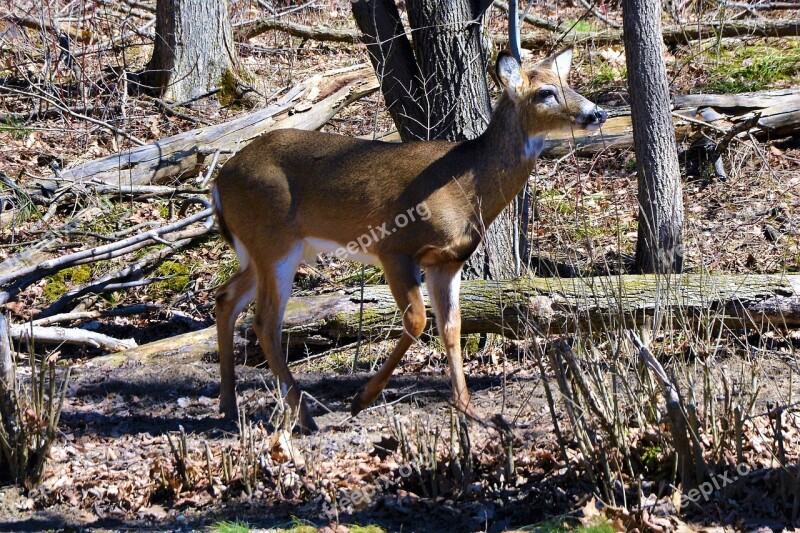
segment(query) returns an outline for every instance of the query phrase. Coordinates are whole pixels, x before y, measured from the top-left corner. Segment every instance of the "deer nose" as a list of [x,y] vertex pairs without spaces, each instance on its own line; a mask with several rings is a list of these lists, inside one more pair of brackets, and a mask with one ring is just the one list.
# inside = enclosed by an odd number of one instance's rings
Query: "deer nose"
[[601,124],[605,122],[608,117],[608,113],[603,109],[596,105],[593,115],[596,122]]

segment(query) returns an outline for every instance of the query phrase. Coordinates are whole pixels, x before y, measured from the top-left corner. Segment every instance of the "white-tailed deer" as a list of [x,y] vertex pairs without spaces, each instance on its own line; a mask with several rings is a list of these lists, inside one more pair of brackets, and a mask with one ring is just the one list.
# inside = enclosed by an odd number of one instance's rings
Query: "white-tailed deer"
[[473,140],[458,143],[427,141],[394,144],[310,131],[276,130],[259,137],[227,162],[213,186],[213,198],[220,231],[235,250],[242,267],[217,293],[217,321],[221,377],[220,409],[227,417],[236,418],[233,330],[238,315],[255,299],[254,327],[269,365],[283,388],[303,430],[313,431],[317,428],[283,356],[280,345],[282,320],[296,270],[302,260],[313,260],[320,251],[380,265],[400,310],[405,331],[385,363],[352,400],[352,414],[370,405],[382,391],[405,352],[426,328],[426,314],[421,287],[421,268],[425,273],[427,288],[449,364],[455,406],[466,412],[472,412],[461,359],[459,298],[461,267],[479,245],[483,231],[521,190],[531,174],[548,132],[573,127],[597,127],[606,120],[607,113],[569,88],[566,82],[573,52],[569,49],[541,62],[527,74],[513,56],[503,52],[496,61],[496,74],[505,89],[485,133]]

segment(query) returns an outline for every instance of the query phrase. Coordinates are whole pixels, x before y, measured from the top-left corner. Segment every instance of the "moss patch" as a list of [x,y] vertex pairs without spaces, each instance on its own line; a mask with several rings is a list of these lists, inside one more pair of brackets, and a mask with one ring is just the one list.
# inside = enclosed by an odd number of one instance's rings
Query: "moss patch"
[[762,90],[777,82],[788,79],[800,73],[800,45],[782,49],[770,46],[743,46],[735,49],[720,51],[717,56],[717,66],[712,69],[706,86],[707,90],[722,93],[735,93]]
[[70,268],[60,271],[46,279],[46,283],[43,291],[43,295],[47,302],[51,303],[62,297],[68,290],[70,286],[78,286],[86,283],[92,278],[92,268],[88,265],[80,265],[75,267]]
[[165,291],[176,292],[182,292],[190,282],[190,268],[183,264],[173,261],[164,261],[156,270],[156,276],[169,278],[152,284],[149,292],[154,293],[160,293]]

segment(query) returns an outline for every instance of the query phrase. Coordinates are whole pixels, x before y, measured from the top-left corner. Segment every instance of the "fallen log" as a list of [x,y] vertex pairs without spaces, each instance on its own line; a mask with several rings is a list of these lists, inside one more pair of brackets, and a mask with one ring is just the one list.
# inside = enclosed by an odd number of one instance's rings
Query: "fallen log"
[[[787,89],[735,95],[718,95],[708,94],[678,95],[673,98],[673,119],[677,142],[690,143],[701,135],[698,128],[707,127],[723,133],[735,125],[747,121],[756,113],[762,114],[755,128],[746,130],[757,136],[775,138],[800,133],[800,89]],[[630,148],[633,143],[631,118],[629,109],[621,110],[617,109],[612,117],[603,125],[602,129],[594,132],[565,132],[551,135],[543,152],[542,157],[561,157],[571,152],[573,146],[578,156],[590,156],[604,150]],[[709,108],[715,112],[707,116],[703,113]]]
[[[800,327],[800,275],[722,275],[686,274],[669,277],[637,276],[579,278],[541,278],[525,277],[508,281],[469,280],[463,283],[461,297],[463,334],[492,333],[515,338],[549,334],[605,331],[642,325],[658,311],[663,323],[671,322],[676,325],[724,325],[730,328],[763,330],[769,328],[783,330]],[[365,339],[382,339],[400,336],[402,329],[400,315],[387,286],[365,287],[363,320],[359,319],[360,296],[358,290],[289,299],[284,323],[283,340],[286,345],[324,348],[355,341],[361,322]],[[216,354],[216,329],[212,327],[144,345],[129,351],[99,358],[98,364],[116,365],[128,360],[146,361],[167,357],[183,360],[196,360]],[[249,316],[238,328],[237,334],[244,338],[249,328]],[[432,311],[428,308],[429,326],[432,327]]]
[[[732,21],[728,20],[716,22],[694,23],[683,25],[672,25],[664,26],[662,32],[664,43],[668,45],[680,45],[707,38],[750,37],[795,37],[800,36],[800,19],[773,20],[763,19],[759,20]],[[571,32],[567,34],[558,36],[558,42],[569,44],[591,43],[598,45],[618,43],[622,41],[622,29],[607,29],[602,31],[590,32]],[[554,35],[528,34],[522,36],[521,44],[524,48],[538,49],[544,46],[552,46],[555,39]]]
[[[76,165],[62,171],[56,180],[61,187],[65,181],[80,182],[92,180],[115,184],[138,185],[167,183],[179,176],[184,177],[196,175],[204,166],[206,158],[218,153],[218,163],[222,164],[239,148],[257,136],[275,128],[318,129],[346,105],[376,90],[379,86],[371,70],[365,67],[342,72],[338,71],[316,76],[296,86],[276,103],[260,111],[220,124],[189,131],[103,158]],[[282,113],[289,115],[277,120]]]

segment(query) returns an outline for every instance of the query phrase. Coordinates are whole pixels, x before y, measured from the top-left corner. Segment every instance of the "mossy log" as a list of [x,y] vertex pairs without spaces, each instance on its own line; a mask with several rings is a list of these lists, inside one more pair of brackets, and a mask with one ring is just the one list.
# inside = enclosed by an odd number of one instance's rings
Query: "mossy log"
[[[493,333],[515,338],[523,338],[535,335],[582,332],[587,334],[640,325],[658,314],[660,323],[687,327],[723,325],[746,330],[787,329],[800,327],[800,275],[712,275],[687,274],[671,276],[628,276],[561,279],[525,277],[508,281],[471,280],[463,283],[460,300],[462,309],[462,333]],[[360,296],[356,290],[291,298],[287,307],[283,334],[286,345],[322,348],[352,342],[358,335]],[[216,333],[214,327],[162,340],[100,359],[107,364],[120,363],[130,359],[149,360],[166,356],[180,360],[195,360],[216,354]],[[400,314],[386,285],[365,287],[364,296],[363,331],[365,338],[374,340],[395,337],[401,333]],[[249,336],[249,317],[239,326],[238,333],[242,338]],[[432,311],[428,308],[430,325],[433,329]]]

